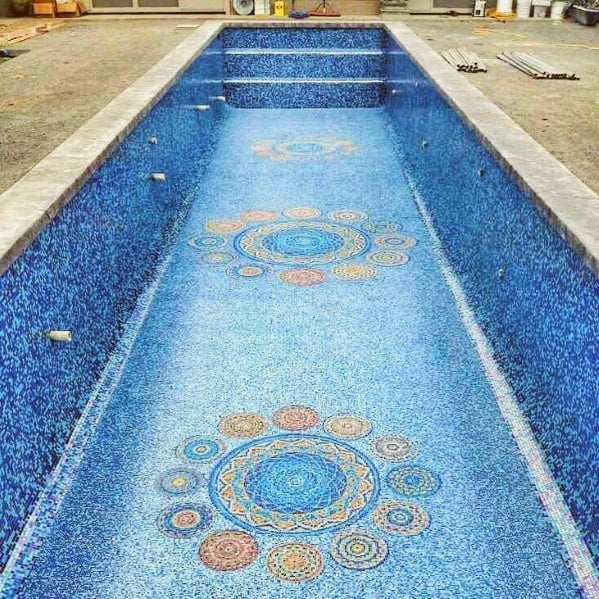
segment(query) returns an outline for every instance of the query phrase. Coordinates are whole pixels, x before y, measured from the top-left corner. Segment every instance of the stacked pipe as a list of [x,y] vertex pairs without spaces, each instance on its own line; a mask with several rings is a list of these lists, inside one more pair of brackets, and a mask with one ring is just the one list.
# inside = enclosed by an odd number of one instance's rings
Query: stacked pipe
[[536,79],[563,79],[576,80],[580,78],[575,73],[559,70],[549,65],[529,54],[521,52],[502,52],[496,56],[501,60],[530,76]]
[[487,70],[485,63],[473,52],[465,49],[457,48],[451,48],[442,52],[441,51],[441,56],[450,64],[459,71],[470,72],[486,72]]

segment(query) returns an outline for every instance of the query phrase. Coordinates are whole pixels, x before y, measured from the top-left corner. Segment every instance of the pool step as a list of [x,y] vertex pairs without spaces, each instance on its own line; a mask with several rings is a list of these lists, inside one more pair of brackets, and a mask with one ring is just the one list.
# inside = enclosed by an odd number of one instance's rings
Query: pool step
[[381,28],[328,28],[324,27],[306,28],[283,28],[236,27],[223,29],[222,37],[225,48],[276,48],[287,49],[292,48],[299,49],[304,48],[365,49],[374,49],[379,50],[385,46],[385,34]]
[[368,108],[377,107],[385,102],[385,85],[383,79],[348,78],[342,79],[296,78],[265,79],[253,78],[243,78],[241,79],[228,79],[224,81],[225,94],[230,105],[239,108],[312,108],[355,107]]
[[270,49],[236,48],[225,50],[224,70],[225,77],[284,78],[320,77],[325,79],[342,78],[383,78],[385,70],[385,56],[383,50],[369,49]]

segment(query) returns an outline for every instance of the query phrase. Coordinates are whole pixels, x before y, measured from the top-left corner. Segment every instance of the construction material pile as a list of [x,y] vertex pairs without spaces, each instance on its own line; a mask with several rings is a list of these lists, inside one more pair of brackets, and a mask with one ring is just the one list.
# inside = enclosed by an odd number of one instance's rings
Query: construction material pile
[[487,70],[485,63],[474,52],[461,48],[452,48],[441,52],[441,55],[446,61],[459,71],[468,72],[486,72]]
[[497,55],[497,58],[536,79],[563,79],[576,80],[580,78],[574,73],[557,69],[549,65],[529,54],[522,52],[503,52]]

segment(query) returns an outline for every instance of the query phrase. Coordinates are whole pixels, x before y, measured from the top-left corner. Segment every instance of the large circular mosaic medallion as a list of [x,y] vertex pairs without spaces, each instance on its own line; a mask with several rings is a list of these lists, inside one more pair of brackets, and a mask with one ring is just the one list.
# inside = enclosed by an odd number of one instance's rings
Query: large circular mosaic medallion
[[331,555],[335,561],[347,568],[361,570],[371,569],[380,565],[386,558],[388,554],[388,547],[386,542],[381,538],[365,530],[349,530],[338,533],[333,540],[331,548]]
[[426,511],[419,505],[413,502],[393,501],[388,501],[380,504],[376,509],[374,513],[374,522],[378,528],[386,532],[403,536],[413,536],[421,533],[429,527],[430,519]]
[[386,480],[390,488],[402,495],[410,497],[421,496],[427,496],[435,493],[439,486],[439,479],[434,473],[424,468],[417,466],[403,466],[392,469],[388,474]]
[[246,529],[283,534],[297,534],[314,533],[338,528],[358,519],[375,503],[379,492],[378,472],[369,459],[357,450],[342,442],[319,436],[290,434],[254,440],[236,449],[223,458],[212,472],[209,484],[210,495],[214,504],[227,518]]
[[259,552],[258,544],[251,535],[242,531],[226,530],[211,535],[202,542],[199,548],[199,560],[206,566],[214,570],[221,571],[231,571],[243,568],[254,562],[258,556]]
[[266,420],[258,414],[250,413],[240,413],[231,415],[222,419],[219,424],[219,430],[225,435],[238,438],[252,438],[261,435],[267,430],[268,424]]
[[212,521],[212,511],[207,505],[196,503],[183,503],[169,506],[160,512],[157,521],[158,528],[166,535],[175,538],[187,538],[192,537],[207,529],[210,525]]
[[357,146],[353,141],[333,138],[308,137],[306,138],[302,137],[283,141],[277,140],[261,140],[253,145],[252,150],[256,155],[274,160],[282,160],[312,158],[321,158],[339,153],[349,155],[357,150]]
[[214,460],[222,454],[225,450],[225,446],[220,440],[210,437],[198,436],[186,439],[177,449],[177,456],[196,462],[209,462]]
[[163,492],[172,495],[181,495],[192,492],[201,486],[206,482],[204,475],[198,474],[191,470],[180,468],[176,468],[165,473],[157,480],[157,488]]
[[284,430],[295,431],[305,430],[313,427],[317,425],[319,421],[319,416],[317,412],[309,407],[301,406],[287,406],[276,411],[273,416],[273,421],[276,426]]
[[392,461],[406,461],[414,458],[418,453],[418,445],[407,437],[399,435],[390,435],[375,439],[372,445],[373,451],[380,457]]
[[253,260],[274,264],[298,265],[325,264],[345,260],[362,254],[370,248],[370,241],[367,235],[351,226],[317,221],[288,221],[268,224],[250,228],[239,234],[234,241],[235,249],[241,254]]
[[318,285],[324,283],[326,280],[326,275],[322,270],[309,268],[304,268],[302,269],[290,269],[282,271],[279,275],[280,280],[287,284],[301,287]]
[[364,437],[368,435],[372,428],[371,422],[362,417],[345,414],[330,417],[325,421],[324,426],[326,432],[337,437],[345,439],[356,439]]
[[316,547],[312,545],[304,543],[286,543],[274,547],[269,553],[267,559],[267,566],[271,574],[276,578],[282,581],[289,582],[302,582],[312,580],[318,577],[321,573],[323,569],[323,559],[320,550]]

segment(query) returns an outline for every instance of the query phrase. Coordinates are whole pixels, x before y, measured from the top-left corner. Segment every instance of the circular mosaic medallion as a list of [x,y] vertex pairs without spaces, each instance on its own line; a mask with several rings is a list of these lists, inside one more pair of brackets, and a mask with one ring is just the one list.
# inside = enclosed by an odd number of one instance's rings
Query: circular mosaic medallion
[[220,432],[230,437],[243,438],[252,438],[263,434],[267,429],[268,423],[263,417],[258,414],[252,413],[242,413],[231,415],[222,419],[219,424],[219,428]]
[[370,233],[377,234],[392,233],[398,229],[397,223],[390,221],[370,221],[361,225],[362,229]]
[[220,440],[216,438],[201,436],[187,438],[177,449],[177,456],[196,462],[206,463],[213,461],[225,451],[225,446]]
[[265,222],[275,220],[278,218],[278,213],[274,211],[262,210],[251,210],[242,213],[239,218],[243,221],[248,223],[257,222]]
[[279,580],[287,582],[302,582],[312,580],[318,577],[321,573],[323,569],[323,558],[319,549],[312,545],[304,543],[286,543],[274,547],[269,553],[267,559],[267,565],[268,569],[273,576]]
[[316,221],[305,221],[291,222],[287,221],[261,225],[245,230],[234,239],[234,246],[239,253],[253,260],[272,264],[297,265],[325,264],[345,260],[365,253],[370,247],[370,240],[365,234],[350,226]]
[[224,219],[219,220],[215,220],[207,222],[204,226],[207,231],[214,233],[226,234],[233,233],[239,231],[244,228],[245,224],[241,220]]
[[348,223],[358,223],[363,221],[367,219],[368,215],[364,212],[349,210],[341,210],[337,211],[331,212],[327,215],[329,219],[341,222]]
[[418,453],[418,448],[415,442],[404,436],[394,435],[379,437],[372,442],[372,448],[375,454],[384,459],[392,461],[406,461],[414,458]]
[[378,528],[386,532],[403,536],[413,536],[421,533],[429,527],[430,519],[426,511],[416,503],[399,501],[389,501],[380,504],[375,510],[374,515],[374,522]]
[[388,473],[386,481],[390,488],[399,493],[405,496],[411,497],[432,495],[438,490],[440,483],[438,477],[432,472],[424,468],[417,466],[404,466],[394,468]]
[[191,470],[179,468],[164,473],[157,481],[157,488],[165,493],[172,495],[182,495],[193,491],[205,484],[206,480],[202,474],[198,474]]
[[392,252],[382,251],[380,252],[372,252],[366,257],[369,261],[379,266],[390,267],[400,266],[405,264],[409,261],[409,257],[407,254],[400,252]]
[[311,286],[320,284],[326,282],[326,275],[322,270],[305,268],[306,269],[292,269],[283,271],[278,275],[282,282],[292,285],[299,286]]
[[401,250],[410,248],[416,245],[416,241],[413,237],[397,234],[392,234],[388,235],[380,235],[375,237],[375,244],[380,247],[388,249]]
[[309,137],[282,141],[272,140],[261,140],[253,145],[252,150],[259,156],[276,160],[282,160],[304,158],[318,158],[340,152],[347,155],[357,151],[357,145],[350,141],[332,138],[315,138]]
[[375,278],[377,274],[377,272],[375,268],[369,265],[363,264],[347,263],[345,264],[338,265],[333,268],[333,273],[337,278],[345,280],[353,280],[358,281],[369,280]]
[[219,236],[199,236],[191,238],[188,242],[188,245],[197,249],[203,250],[207,250],[222,246],[226,243],[226,238]]
[[318,413],[309,407],[301,406],[287,406],[276,411],[273,416],[273,421],[276,426],[284,430],[295,431],[305,430],[313,427],[317,425],[319,421],[319,417]]
[[383,563],[388,554],[388,547],[386,542],[381,538],[365,530],[349,530],[338,533],[333,540],[331,548],[331,555],[335,561],[347,568],[359,570],[364,570],[374,568]]
[[321,214],[321,211],[315,208],[311,207],[295,207],[283,211],[283,215],[288,218],[301,220],[318,218]]
[[255,539],[249,534],[243,531],[225,530],[208,536],[200,545],[199,550],[199,558],[202,564],[214,570],[221,571],[231,571],[243,568],[254,562],[258,556],[259,552],[259,548]]
[[212,252],[201,255],[201,259],[203,263],[214,266],[222,266],[227,264],[234,260],[235,260],[235,256],[228,252]]
[[212,473],[209,484],[210,495],[213,503],[224,516],[243,528],[279,534],[307,534],[336,529],[361,517],[377,499],[379,491],[378,473],[368,458],[357,450],[344,443],[325,437],[289,434],[259,439],[245,444],[232,451],[220,461]]
[[330,417],[325,421],[324,426],[325,431],[330,434],[345,439],[357,439],[367,436],[371,431],[372,427],[371,423],[367,419],[353,415],[343,414]]
[[270,274],[271,270],[269,267],[262,264],[245,264],[243,265],[227,267],[227,274],[233,278],[246,279],[257,278],[267,274]]
[[212,521],[212,511],[207,505],[196,503],[183,503],[169,506],[161,511],[157,519],[157,526],[164,534],[173,538],[189,538],[194,536],[207,529],[210,525]]

